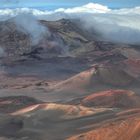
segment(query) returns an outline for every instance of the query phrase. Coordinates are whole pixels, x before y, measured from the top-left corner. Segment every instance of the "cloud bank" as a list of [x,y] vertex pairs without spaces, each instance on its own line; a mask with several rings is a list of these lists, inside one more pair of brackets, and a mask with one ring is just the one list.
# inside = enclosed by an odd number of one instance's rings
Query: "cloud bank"
[[[88,3],[88,4],[78,7],[70,8],[64,9],[66,8],[60,8],[53,11],[33,9],[34,8],[26,8],[6,9],[1,9],[0,12],[0,20],[4,20],[8,19],[12,17],[18,16],[19,18],[17,18],[17,22],[24,19],[20,18],[20,16],[20,15],[27,14],[35,16],[37,19],[54,20],[58,20],[63,18],[72,19],[79,18],[83,27],[90,30],[93,29],[95,30],[101,34],[105,40],[123,43],[136,44],[140,44],[140,7],[128,8],[113,10],[109,8],[106,6],[94,3]],[[31,36],[35,39],[37,37]],[[24,23],[24,22],[25,21],[21,22]],[[37,25],[36,28],[38,28]]]

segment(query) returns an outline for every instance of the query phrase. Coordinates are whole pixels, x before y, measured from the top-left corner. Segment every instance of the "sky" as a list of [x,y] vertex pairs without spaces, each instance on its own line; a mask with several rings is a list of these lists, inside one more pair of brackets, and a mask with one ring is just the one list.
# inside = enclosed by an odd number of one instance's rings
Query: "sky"
[[65,8],[79,6],[92,2],[93,3],[97,3],[108,6],[110,8],[124,8],[135,7],[140,6],[140,0],[0,0],[0,8],[12,8],[23,7],[27,7],[42,8],[42,9],[44,8],[49,10],[53,10],[59,8]]

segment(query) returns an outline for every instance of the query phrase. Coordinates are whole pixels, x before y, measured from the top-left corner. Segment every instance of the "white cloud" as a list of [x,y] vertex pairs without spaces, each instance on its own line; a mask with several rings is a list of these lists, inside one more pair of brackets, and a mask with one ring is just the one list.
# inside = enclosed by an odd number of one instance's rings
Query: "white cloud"
[[97,13],[100,14],[104,13],[105,14],[125,15],[140,15],[140,7],[128,8],[121,9],[117,10],[112,10],[110,9],[106,6],[95,3],[89,3],[80,7],[68,8],[60,8],[53,11],[44,10],[40,10],[32,8],[23,8],[7,9],[9,8],[4,9],[0,9],[0,19],[5,19],[21,14],[33,14],[33,15],[38,17],[43,16],[47,16],[45,17],[49,16],[48,17],[53,14],[58,15],[62,15],[62,16],[66,14],[97,14]]
[[3,20],[8,19],[12,17],[14,17],[21,14],[31,14],[35,16],[46,15],[52,12],[46,11],[42,11],[37,9],[29,8],[19,8],[11,9],[7,8],[5,9],[0,9],[0,20]]
[[69,9],[60,8],[54,11],[57,12],[72,13],[86,13],[84,12],[91,13],[105,13],[111,10],[106,6],[101,5],[99,4],[93,3],[89,3],[80,7],[68,8]]
[[48,16],[52,14],[55,14],[60,15],[61,12],[61,16],[63,14],[81,13],[105,13],[110,11],[110,9],[106,6],[101,5],[99,4],[93,3],[89,3],[80,7],[69,8],[65,9],[66,8],[60,8],[53,11],[44,10],[40,10],[32,8],[23,8],[7,9],[9,8],[4,9],[0,9],[0,19],[3,20],[4,20],[11,17],[16,16],[20,14],[33,14],[33,15],[38,17],[41,16]]

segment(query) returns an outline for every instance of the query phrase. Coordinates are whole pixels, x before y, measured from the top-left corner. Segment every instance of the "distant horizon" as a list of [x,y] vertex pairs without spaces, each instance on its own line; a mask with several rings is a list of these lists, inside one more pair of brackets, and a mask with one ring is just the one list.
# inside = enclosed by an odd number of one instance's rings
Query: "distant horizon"
[[[3,9],[11,9],[24,8],[29,8],[41,10],[43,11],[44,10],[52,11],[62,8],[68,9],[66,8],[73,8],[77,6],[67,6],[63,7],[53,6],[48,7],[44,6],[37,6],[35,7],[31,6],[27,6],[21,7],[23,6],[19,7],[0,7],[1,11]],[[123,7],[107,7],[110,9],[115,10],[116,8],[116,10],[125,8]],[[131,8],[140,7],[140,6],[137,6],[133,7],[124,7],[127,8]],[[82,6],[82,5],[81,4],[81,6]]]
[[6,0],[1,0],[0,3],[0,9],[4,9],[7,8],[11,9],[20,8],[34,8],[42,10],[53,10],[61,8],[67,8],[78,7],[84,5],[88,3],[98,3],[98,4],[106,6],[111,9],[117,9],[126,8],[130,8],[139,7],[140,5],[140,1],[138,0],[111,0],[83,0],[77,1],[71,0],[71,3],[69,0],[69,2],[65,0],[60,0],[59,2],[55,0],[53,0],[53,2],[50,0],[39,0],[41,1],[31,0],[26,1],[24,0],[12,0],[14,1]]

